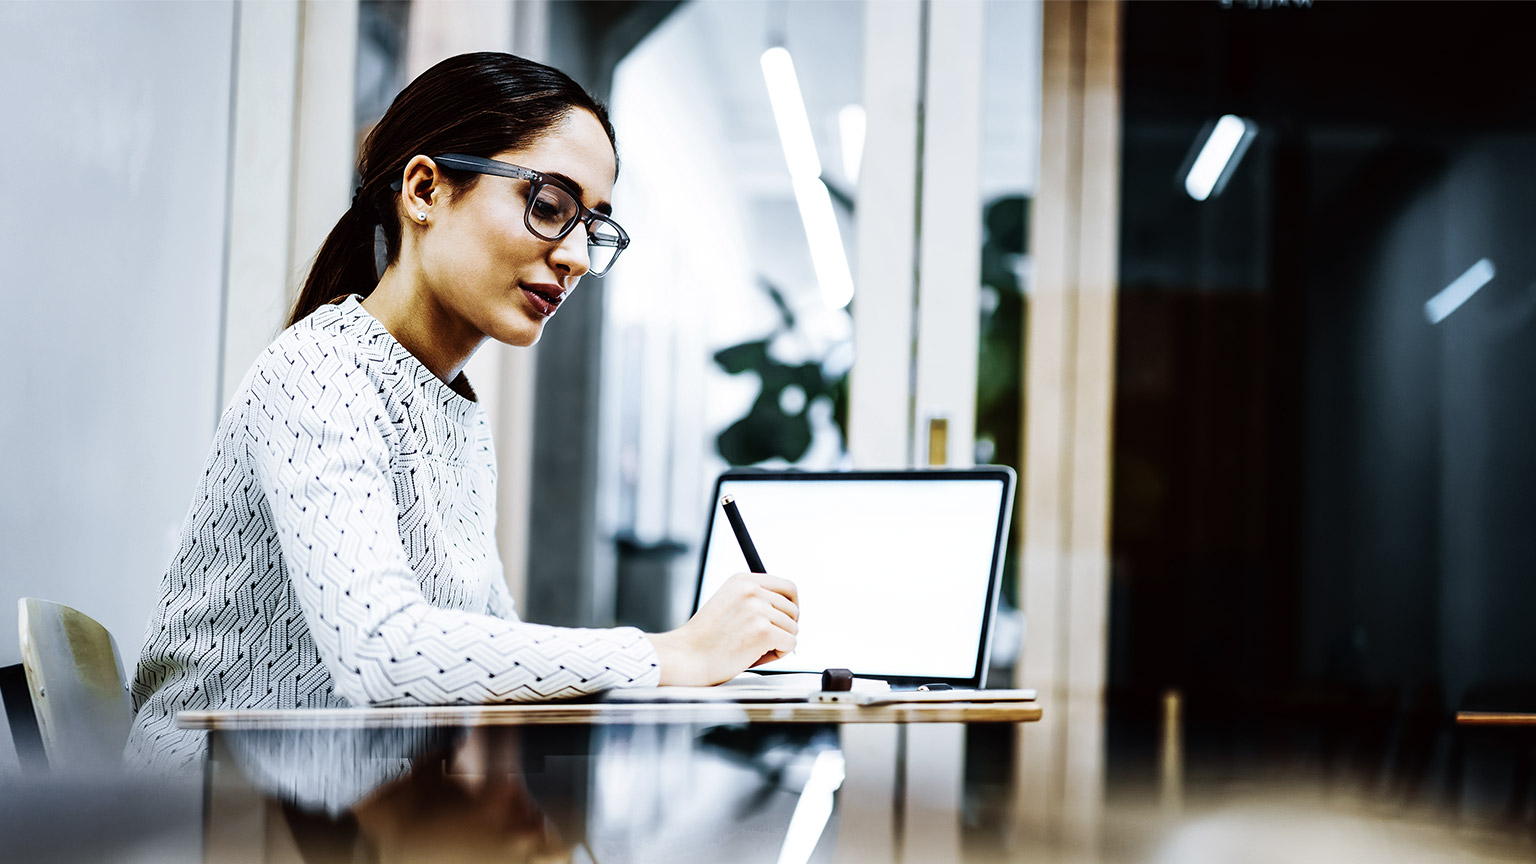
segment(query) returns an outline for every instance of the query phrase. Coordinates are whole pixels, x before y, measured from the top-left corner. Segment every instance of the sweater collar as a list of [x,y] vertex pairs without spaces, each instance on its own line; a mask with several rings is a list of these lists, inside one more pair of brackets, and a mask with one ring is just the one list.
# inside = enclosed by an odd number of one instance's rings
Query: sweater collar
[[[475,398],[466,398],[435,375],[361,305],[362,295],[352,294],[334,306],[339,323],[346,329],[355,328],[363,341],[373,344],[382,350],[386,365],[399,373],[397,386],[423,396],[448,416],[466,425],[472,425],[480,406]],[[470,394],[475,394],[466,376],[462,371],[457,379]]]

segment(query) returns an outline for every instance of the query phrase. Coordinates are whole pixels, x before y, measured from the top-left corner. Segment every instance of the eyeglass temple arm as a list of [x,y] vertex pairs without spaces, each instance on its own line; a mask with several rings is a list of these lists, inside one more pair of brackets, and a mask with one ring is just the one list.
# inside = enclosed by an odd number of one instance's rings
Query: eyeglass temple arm
[[[488,159],[460,154],[442,154],[432,158],[435,163],[449,169],[496,175],[514,179],[535,180],[540,176],[537,172],[517,166],[507,164]],[[399,191],[403,188],[401,179],[389,183],[389,188],[394,191]]]
[[526,168],[479,157],[450,153],[432,157],[434,161],[448,168],[502,176],[514,179],[535,180],[540,177],[539,173]]

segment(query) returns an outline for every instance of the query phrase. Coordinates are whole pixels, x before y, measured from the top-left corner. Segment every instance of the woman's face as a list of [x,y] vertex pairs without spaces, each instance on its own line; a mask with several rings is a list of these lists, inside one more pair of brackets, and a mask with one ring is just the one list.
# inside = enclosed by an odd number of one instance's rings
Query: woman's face
[[[419,242],[419,274],[440,306],[472,330],[503,343],[526,347],[538,341],[545,323],[588,270],[587,233],[580,223],[558,242],[543,240],[530,232],[524,222],[529,181],[481,174],[470,191],[434,199]],[[613,148],[599,121],[588,110],[574,110],[537,141],[525,147],[494,154],[492,158],[565,179],[580,190],[585,207],[607,213],[617,170]]]

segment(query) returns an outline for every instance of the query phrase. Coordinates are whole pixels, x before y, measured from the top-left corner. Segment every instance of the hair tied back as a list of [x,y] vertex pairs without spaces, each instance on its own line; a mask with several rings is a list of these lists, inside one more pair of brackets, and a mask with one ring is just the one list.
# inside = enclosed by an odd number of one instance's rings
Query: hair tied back
[[362,216],[370,224],[380,221],[374,211],[372,202],[364,197],[364,189],[360,184],[355,191],[349,209],[358,215]]

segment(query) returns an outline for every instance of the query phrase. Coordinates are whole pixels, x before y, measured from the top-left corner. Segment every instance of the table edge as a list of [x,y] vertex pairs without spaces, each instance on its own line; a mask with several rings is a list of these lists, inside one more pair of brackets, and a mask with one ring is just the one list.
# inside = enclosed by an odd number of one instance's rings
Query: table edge
[[227,730],[251,731],[266,730],[371,729],[459,726],[717,724],[755,723],[816,724],[1026,723],[1040,720],[1044,710],[1036,703],[946,703],[872,706],[820,703],[538,703],[530,704],[377,708],[275,709],[180,711],[176,718],[177,728],[208,731]]
[[1529,726],[1536,726],[1536,714],[1530,713],[1475,711],[1461,711],[1456,714],[1456,724],[1461,725]]

